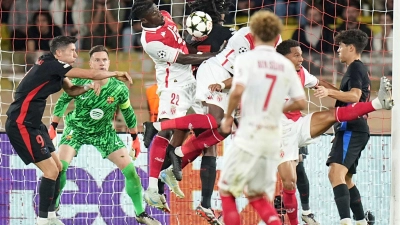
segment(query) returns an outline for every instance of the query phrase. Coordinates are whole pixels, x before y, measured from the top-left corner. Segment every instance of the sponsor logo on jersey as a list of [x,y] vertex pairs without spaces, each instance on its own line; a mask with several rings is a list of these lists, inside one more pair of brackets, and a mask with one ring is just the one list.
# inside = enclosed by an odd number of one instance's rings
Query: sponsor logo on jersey
[[114,97],[110,96],[108,97],[107,98],[107,103],[110,104],[114,102],[115,101]]
[[97,120],[101,119],[104,115],[104,112],[100,109],[96,108],[98,109],[92,109],[90,112],[90,117],[93,119]]

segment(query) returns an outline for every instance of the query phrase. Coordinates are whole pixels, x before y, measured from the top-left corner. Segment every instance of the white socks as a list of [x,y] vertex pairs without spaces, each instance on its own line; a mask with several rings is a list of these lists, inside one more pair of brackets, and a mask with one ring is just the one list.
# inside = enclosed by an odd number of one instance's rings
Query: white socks
[[53,218],[57,218],[56,212],[54,211],[52,212],[48,212],[48,217],[49,219]]
[[176,155],[180,157],[183,157],[184,155],[182,151],[180,146],[178,147],[176,147],[174,152],[175,152]]
[[48,225],[48,220],[49,219],[45,218],[38,217],[36,223],[38,225]]
[[382,109],[383,107],[381,104],[379,99],[377,98],[376,98],[371,101],[371,102],[374,109],[377,110]]
[[356,221],[356,225],[368,225],[366,219],[364,219],[362,220]]
[[161,131],[161,123],[159,122],[153,122],[153,127],[159,131]]
[[150,177],[149,178],[149,183],[148,190],[149,188],[156,189],[158,190],[158,178]]
[[307,215],[311,214],[311,210],[303,210],[302,213],[302,215],[308,216]]
[[349,218],[344,218],[346,219],[343,219],[340,221],[340,225],[352,225],[352,220]]

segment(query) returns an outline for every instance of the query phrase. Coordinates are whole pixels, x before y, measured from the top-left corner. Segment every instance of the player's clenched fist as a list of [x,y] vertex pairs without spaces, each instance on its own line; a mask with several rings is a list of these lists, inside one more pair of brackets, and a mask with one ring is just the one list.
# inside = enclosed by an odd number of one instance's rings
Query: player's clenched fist
[[136,160],[141,151],[141,147],[139,139],[137,134],[135,133],[136,134],[131,134],[132,138],[132,146],[131,150],[129,154],[133,160]]
[[232,116],[224,115],[226,116],[222,119],[221,123],[220,128],[223,133],[227,134],[231,133],[232,126],[233,124],[233,120],[234,120]]
[[126,72],[119,71],[115,71],[116,74],[116,78],[119,80],[124,82],[129,81],[129,83],[133,84],[132,83],[132,79],[130,75]]
[[48,134],[49,134],[51,140],[52,140],[56,137],[57,133],[56,134],[56,129],[58,125],[58,123],[54,122],[52,122],[48,130]]

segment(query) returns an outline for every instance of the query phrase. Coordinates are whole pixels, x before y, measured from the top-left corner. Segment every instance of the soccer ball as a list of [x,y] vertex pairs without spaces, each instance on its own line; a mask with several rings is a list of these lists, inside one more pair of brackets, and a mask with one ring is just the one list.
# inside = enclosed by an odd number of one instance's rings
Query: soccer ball
[[188,17],[186,21],[186,25],[188,33],[193,36],[197,38],[201,38],[206,36],[211,32],[212,28],[212,18],[206,13],[201,11],[197,11],[192,13],[188,16]]

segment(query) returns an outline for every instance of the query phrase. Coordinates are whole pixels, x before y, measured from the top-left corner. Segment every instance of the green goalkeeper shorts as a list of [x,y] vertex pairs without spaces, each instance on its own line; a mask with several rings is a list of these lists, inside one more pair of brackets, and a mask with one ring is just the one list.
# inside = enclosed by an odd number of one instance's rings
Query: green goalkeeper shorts
[[70,146],[76,150],[76,157],[82,145],[91,145],[95,147],[101,154],[103,158],[107,158],[109,154],[122,148],[126,147],[119,136],[116,134],[115,130],[111,129],[106,129],[100,133],[92,134],[87,134],[79,129],[74,129],[73,125],[64,129],[62,137],[59,145],[66,145]]

